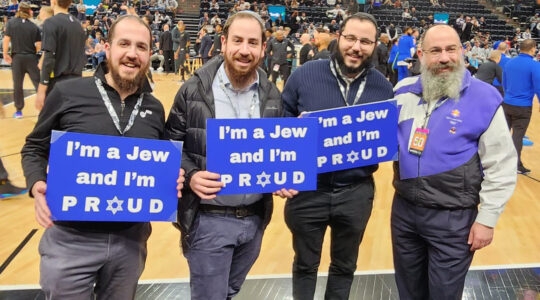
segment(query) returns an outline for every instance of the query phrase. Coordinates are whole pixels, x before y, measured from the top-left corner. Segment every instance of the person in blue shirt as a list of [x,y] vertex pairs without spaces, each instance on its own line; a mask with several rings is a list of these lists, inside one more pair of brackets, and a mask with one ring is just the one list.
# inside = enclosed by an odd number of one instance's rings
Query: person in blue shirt
[[412,58],[416,50],[415,40],[418,35],[418,31],[413,30],[411,27],[407,27],[404,31],[404,34],[399,38],[398,45],[397,69],[398,71],[398,81],[410,76],[409,69],[409,62],[404,60]]
[[518,173],[525,174],[531,171],[523,165],[521,158],[521,152],[523,144],[523,139],[527,130],[531,118],[532,110],[532,103],[535,95],[540,97],[540,63],[534,60],[536,49],[536,42],[532,39],[525,39],[520,44],[520,54],[506,63],[503,72],[503,87],[505,92],[503,106],[508,126],[512,131],[512,139],[518,154]]

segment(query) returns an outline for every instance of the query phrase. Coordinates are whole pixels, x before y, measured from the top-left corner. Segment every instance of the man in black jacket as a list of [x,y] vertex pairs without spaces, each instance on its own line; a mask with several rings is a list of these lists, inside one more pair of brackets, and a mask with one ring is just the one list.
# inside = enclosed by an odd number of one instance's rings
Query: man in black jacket
[[174,60],[173,41],[171,32],[169,30],[169,24],[165,24],[163,27],[163,31],[159,37],[159,48],[160,54],[164,56],[164,62],[165,60],[164,68],[164,72],[168,74],[169,73],[174,73],[175,69],[174,64]]
[[[165,138],[184,141],[182,165],[186,172],[186,186],[179,201],[178,216],[183,251],[190,268],[191,299],[217,300],[230,299],[238,293],[250,269],[259,255],[263,233],[272,213],[272,194],[216,195],[224,185],[220,180],[220,174],[206,170],[206,118],[257,118],[282,116],[282,105],[279,92],[258,67],[265,48],[263,24],[259,16],[253,12],[241,11],[230,17],[224,27],[222,39],[222,56],[212,59],[183,84],[177,94],[165,127]],[[281,196],[291,196],[296,192],[288,190],[282,190],[277,193]]]
[[22,151],[22,165],[31,196],[35,199],[36,221],[46,229],[40,242],[40,283],[47,299],[134,299],[138,280],[144,269],[147,252],[146,243],[151,231],[150,223],[144,222],[52,222],[48,203],[59,199],[47,199],[47,169],[52,130],[153,139],[162,139],[165,120],[163,105],[154,97],[146,76],[149,66],[151,50],[151,30],[138,16],[127,15],[118,19],[110,28],[109,41],[105,45],[107,60],[99,66],[93,77],[78,78],[57,83],[47,98],[35,128],[28,136]]

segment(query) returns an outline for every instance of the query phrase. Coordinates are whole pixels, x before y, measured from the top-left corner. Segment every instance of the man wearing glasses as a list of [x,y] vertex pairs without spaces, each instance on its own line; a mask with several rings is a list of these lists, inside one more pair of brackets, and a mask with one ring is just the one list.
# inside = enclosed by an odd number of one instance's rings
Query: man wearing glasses
[[517,158],[505,120],[500,93],[491,85],[473,77],[466,71],[459,36],[451,26],[437,25],[427,30],[418,53],[421,64],[421,75],[400,81],[394,89],[400,112],[398,129],[399,161],[394,163],[394,184],[395,191],[391,216],[391,228],[395,273],[400,299],[436,299],[440,300],[461,299],[466,275],[476,250],[484,248],[492,242],[495,225],[515,187]]
[[[319,174],[317,190],[300,193],[286,202],[285,209],[285,220],[292,233],[295,256],[293,267],[293,299],[313,299],[324,236],[327,228],[331,227],[331,261],[326,288],[325,299],[348,299],[357,261],[359,248],[368,221],[371,214],[374,195],[374,183],[372,174],[378,169],[378,164],[363,167]],[[290,77],[282,93],[285,115],[289,117],[295,117],[307,111],[314,111],[361,104],[389,99],[393,97],[392,86],[383,75],[371,66],[372,56],[377,38],[377,25],[373,16],[365,13],[357,13],[343,21],[338,34],[337,49],[329,60],[310,61],[298,68]]]

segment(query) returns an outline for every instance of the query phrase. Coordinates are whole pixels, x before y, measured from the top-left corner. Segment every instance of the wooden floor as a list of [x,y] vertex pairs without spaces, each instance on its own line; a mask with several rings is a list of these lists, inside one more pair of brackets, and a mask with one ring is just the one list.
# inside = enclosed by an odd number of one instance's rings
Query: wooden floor
[[[477,253],[473,262],[473,268],[490,268],[496,266],[523,265],[540,265],[540,186],[540,120],[537,103],[535,102],[531,124],[527,135],[537,143],[531,147],[524,147],[522,156],[526,166],[533,170],[529,177],[520,175],[515,193],[497,225],[493,244]],[[37,249],[39,240],[43,232],[34,218],[33,200],[26,195],[14,198],[0,201],[0,266],[4,263],[33,229],[37,231],[3,271],[0,270],[0,288],[15,285],[36,285],[39,279],[39,258]],[[358,266],[358,272],[376,272],[392,269],[389,217],[393,189],[391,185],[392,172],[390,163],[383,163],[376,175],[376,196],[372,215],[360,251]],[[179,248],[179,233],[168,223],[154,223],[148,247],[149,251],[146,268],[142,276],[142,280],[183,279],[188,278],[188,268]],[[283,220],[283,200],[275,198],[275,209],[273,218],[266,232],[260,256],[250,273],[251,277],[290,275],[293,256],[290,234]],[[6,117],[0,120],[0,154],[13,182],[20,185],[24,185],[19,153],[26,135],[31,131],[36,121],[36,112],[33,106],[34,96],[28,96],[23,119],[12,119],[13,105],[5,106]],[[163,102],[167,112],[180,85],[178,76],[155,74],[156,87],[155,96]],[[10,69],[0,69],[0,89],[12,88]],[[329,263],[328,243],[325,243],[320,272],[327,272]],[[31,89],[33,85],[26,79],[24,89]]]

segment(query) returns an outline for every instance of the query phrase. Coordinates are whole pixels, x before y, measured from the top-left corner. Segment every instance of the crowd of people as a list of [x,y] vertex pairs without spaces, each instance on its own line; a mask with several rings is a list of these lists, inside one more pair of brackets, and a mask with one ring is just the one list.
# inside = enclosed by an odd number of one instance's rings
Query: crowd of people
[[[399,30],[391,25],[382,32],[374,16],[337,4],[328,12],[329,22],[318,26],[300,14],[289,20],[271,19],[263,4],[238,1],[226,19],[218,17],[219,2],[204,3],[194,52],[204,63],[191,77],[185,66],[191,39],[183,21],[164,17],[160,11],[177,10],[172,1],[158,2],[159,10],[141,13],[126,3],[116,7],[104,2],[93,17],[82,16],[82,6],[73,15],[71,0],[51,0],[54,15],[43,22],[40,35],[38,25],[14,32],[15,24],[31,17],[27,3],[19,3],[18,12],[6,26],[3,54],[6,61],[12,64],[14,83],[20,69],[32,75],[37,94],[35,103],[40,115],[21,152],[23,168],[30,194],[36,201],[35,212],[38,223],[46,229],[40,243],[40,284],[47,298],[76,299],[134,299],[138,279],[144,269],[151,226],[145,222],[53,222],[47,198],[47,168],[52,130],[183,141],[182,166],[178,174],[178,223],[183,253],[189,264],[191,299],[230,299],[236,296],[261,250],[262,237],[272,215],[273,195],[285,199],[285,220],[293,238],[292,287],[293,299],[313,299],[325,230],[331,229],[331,259],[325,299],[348,299],[364,232],[372,211],[375,190],[374,177],[378,164],[317,175],[317,189],[299,192],[286,186],[272,193],[245,194],[225,196],[218,194],[224,187],[219,174],[206,169],[206,118],[229,119],[299,117],[305,112],[353,106],[395,98],[399,108],[398,133],[399,158],[394,164],[392,217],[390,222],[397,288],[402,299],[460,299],[473,254],[492,243],[495,225],[515,187],[518,173],[530,173],[521,160],[521,142],[530,121],[533,97],[540,95],[540,63],[533,60],[537,52],[535,40],[521,36],[514,43],[491,41],[487,32],[474,29],[471,17],[459,17],[454,26],[426,23],[425,27]],[[152,59],[158,59],[163,72],[180,74],[182,82],[167,118],[162,103],[153,96],[150,80]],[[82,77],[83,68],[91,60],[94,76]],[[0,190],[9,180],[0,163]],[[141,106],[154,113],[138,118]],[[22,117],[22,107],[16,98],[16,117]],[[286,4],[293,9],[303,4],[293,0]],[[507,57],[510,48],[520,53],[514,58]],[[528,80],[510,75],[529,73]],[[42,50],[42,62],[38,64],[36,53]],[[280,92],[276,84],[279,78],[284,84]],[[21,195],[22,188],[7,196]],[[432,5],[445,5],[443,1],[432,1]],[[298,51],[298,66],[292,64]],[[11,42],[11,53],[5,42]]]

